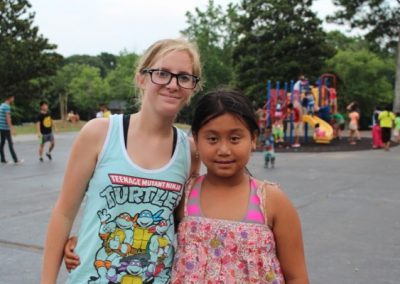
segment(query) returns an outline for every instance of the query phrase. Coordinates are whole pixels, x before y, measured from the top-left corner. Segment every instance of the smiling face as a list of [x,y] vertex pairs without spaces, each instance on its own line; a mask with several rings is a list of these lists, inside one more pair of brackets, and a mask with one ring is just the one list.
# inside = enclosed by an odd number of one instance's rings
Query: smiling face
[[[169,84],[163,85],[158,85],[152,82],[149,73],[137,74],[137,81],[138,85],[143,91],[142,109],[149,109],[166,116],[170,116],[174,117],[189,100],[194,91],[189,89],[184,89],[177,84],[177,78],[173,78]],[[173,51],[160,58],[151,65],[148,69],[159,69],[171,72],[177,74],[193,74],[193,66],[192,59],[186,51]]]
[[256,136],[252,134],[244,122],[237,117],[229,113],[225,113],[209,121],[201,127],[195,137],[198,152],[202,161],[207,168],[207,175],[213,175],[222,178],[232,177],[243,174],[247,163],[249,160],[252,149],[254,149],[256,144]]

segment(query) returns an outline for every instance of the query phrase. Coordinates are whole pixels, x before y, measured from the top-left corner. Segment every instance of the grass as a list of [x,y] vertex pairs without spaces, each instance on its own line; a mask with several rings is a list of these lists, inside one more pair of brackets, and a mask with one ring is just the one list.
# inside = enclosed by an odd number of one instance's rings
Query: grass
[[[80,130],[86,122],[87,121],[80,121],[77,123],[71,123],[66,121],[56,120],[54,122],[58,133],[59,132],[75,132]],[[16,124],[15,129],[18,135],[29,134],[36,134],[36,128],[35,123],[26,123],[22,125],[17,125]]]

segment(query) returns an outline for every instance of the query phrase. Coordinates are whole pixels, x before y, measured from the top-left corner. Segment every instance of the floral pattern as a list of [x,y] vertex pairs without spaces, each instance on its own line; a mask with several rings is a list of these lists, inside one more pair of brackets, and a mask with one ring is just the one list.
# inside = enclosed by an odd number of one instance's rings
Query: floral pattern
[[172,283],[266,283],[277,284],[284,283],[281,267],[276,255],[276,248],[273,234],[267,225],[206,218],[204,217],[186,216],[179,225],[178,232],[178,248],[175,257],[172,276]]

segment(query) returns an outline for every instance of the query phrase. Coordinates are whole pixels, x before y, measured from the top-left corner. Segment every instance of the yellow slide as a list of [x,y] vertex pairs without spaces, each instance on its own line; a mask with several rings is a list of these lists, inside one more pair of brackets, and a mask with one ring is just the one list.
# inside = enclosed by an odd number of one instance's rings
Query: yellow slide
[[308,123],[310,126],[314,128],[315,124],[319,123],[320,127],[320,129],[324,131],[325,132],[325,136],[321,137],[315,137],[314,135],[314,140],[318,143],[323,143],[327,144],[330,143],[333,138],[333,129],[331,125],[325,121],[318,117],[314,115],[315,116],[307,115],[303,115],[303,122]]

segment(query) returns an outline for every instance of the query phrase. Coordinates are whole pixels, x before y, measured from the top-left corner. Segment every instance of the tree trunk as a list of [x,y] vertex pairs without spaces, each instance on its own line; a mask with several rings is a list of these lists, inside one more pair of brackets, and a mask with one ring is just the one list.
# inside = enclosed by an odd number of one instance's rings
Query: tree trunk
[[399,36],[397,46],[397,61],[396,68],[395,85],[395,89],[394,100],[393,111],[396,112],[400,112],[400,28],[399,30]]

